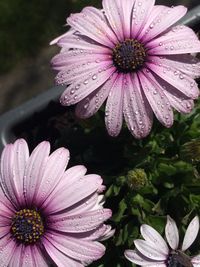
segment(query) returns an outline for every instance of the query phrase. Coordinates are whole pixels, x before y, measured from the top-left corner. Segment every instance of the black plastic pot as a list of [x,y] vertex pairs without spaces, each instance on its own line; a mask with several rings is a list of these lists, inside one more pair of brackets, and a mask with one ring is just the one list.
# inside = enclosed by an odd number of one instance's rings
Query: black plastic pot
[[[6,144],[14,141],[17,137],[14,129],[16,129],[18,125],[24,122],[28,121],[29,117],[33,116],[34,113],[38,113],[45,109],[51,101],[57,101],[63,89],[62,87],[54,87],[32,99],[26,102],[20,106],[14,109],[9,111],[1,116],[0,117],[0,152]],[[188,12],[184,18],[180,20],[179,24],[184,24],[191,27],[195,30],[200,29],[200,5]]]

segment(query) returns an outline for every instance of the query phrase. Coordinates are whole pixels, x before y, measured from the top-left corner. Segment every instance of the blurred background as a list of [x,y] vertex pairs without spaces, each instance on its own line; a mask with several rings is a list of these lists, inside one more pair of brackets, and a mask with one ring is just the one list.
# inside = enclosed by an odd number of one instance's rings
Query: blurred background
[[[50,59],[60,50],[55,46],[49,46],[49,42],[56,37],[65,32],[66,17],[71,13],[78,12],[84,7],[90,5],[101,7],[101,0],[27,0],[0,0],[0,88],[0,114],[14,107],[47,89],[54,86],[54,74],[50,67]],[[175,5],[180,4],[188,7],[189,9],[199,4],[199,0],[158,0],[156,4]]]

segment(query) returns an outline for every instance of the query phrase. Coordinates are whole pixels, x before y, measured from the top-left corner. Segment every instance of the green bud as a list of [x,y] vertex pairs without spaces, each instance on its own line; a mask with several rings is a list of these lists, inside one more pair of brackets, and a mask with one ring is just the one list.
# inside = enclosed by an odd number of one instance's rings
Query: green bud
[[130,189],[138,191],[139,190],[143,188],[147,183],[148,182],[146,173],[145,172],[143,169],[136,169],[128,171],[127,176],[127,183]]
[[180,154],[183,159],[189,162],[196,163],[200,162],[200,137],[199,139],[195,139],[191,141],[184,144],[181,149]]

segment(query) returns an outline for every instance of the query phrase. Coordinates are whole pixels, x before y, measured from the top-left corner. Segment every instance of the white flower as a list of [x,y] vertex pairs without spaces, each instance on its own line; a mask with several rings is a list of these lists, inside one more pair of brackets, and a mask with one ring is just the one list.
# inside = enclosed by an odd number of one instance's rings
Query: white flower
[[194,217],[190,223],[186,231],[183,242],[181,247],[179,247],[179,235],[177,226],[174,220],[169,216],[167,216],[167,223],[165,229],[165,233],[169,248],[166,242],[163,238],[155,229],[148,225],[144,224],[142,225],[140,230],[142,236],[145,240],[139,239],[135,240],[134,242],[136,249],[134,250],[125,250],[125,257],[132,262],[138,265],[148,267],[200,267],[200,255],[194,257],[190,257],[184,253],[192,244],[196,238],[199,230],[199,220],[198,216]]

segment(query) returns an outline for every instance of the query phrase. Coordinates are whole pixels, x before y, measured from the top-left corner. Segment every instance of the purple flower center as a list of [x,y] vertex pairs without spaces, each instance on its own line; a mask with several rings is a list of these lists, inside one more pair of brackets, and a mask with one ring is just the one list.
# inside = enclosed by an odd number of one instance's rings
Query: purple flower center
[[41,216],[36,210],[28,209],[23,209],[17,212],[16,212],[12,219],[11,233],[14,238],[19,242],[25,244],[32,244],[37,242],[44,233],[44,223]]
[[119,72],[126,73],[133,72],[141,68],[143,65],[147,56],[146,51],[144,47],[141,43],[136,40],[132,39],[126,39],[126,40],[122,42],[117,44],[113,50],[113,55],[112,53],[113,61],[114,65],[115,65]]
[[167,263],[167,267],[193,267],[192,263],[191,262],[190,257],[183,253],[183,252],[179,250],[175,250],[171,252],[168,258]]

